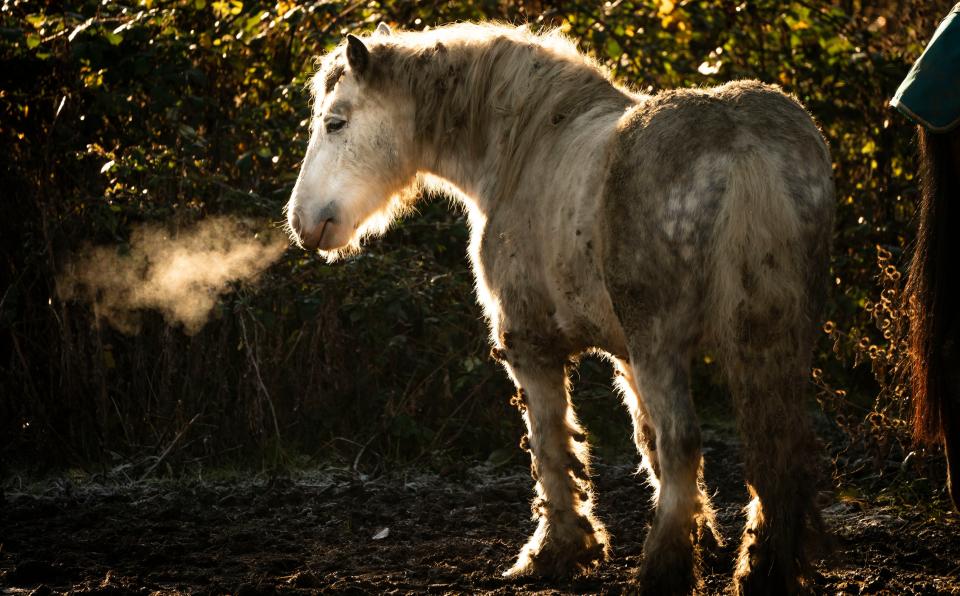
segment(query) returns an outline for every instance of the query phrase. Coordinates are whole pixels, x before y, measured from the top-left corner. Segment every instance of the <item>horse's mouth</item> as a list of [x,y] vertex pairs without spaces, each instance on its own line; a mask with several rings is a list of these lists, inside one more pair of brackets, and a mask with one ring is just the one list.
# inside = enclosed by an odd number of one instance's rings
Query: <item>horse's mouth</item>
[[332,221],[331,219],[327,219],[323,222],[317,242],[318,246],[321,245],[328,225]]
[[321,250],[325,249],[323,242],[325,236],[327,231],[328,227],[333,227],[329,224],[335,224],[333,218],[326,218],[322,223],[319,233],[316,238],[315,242],[313,244],[313,248]]

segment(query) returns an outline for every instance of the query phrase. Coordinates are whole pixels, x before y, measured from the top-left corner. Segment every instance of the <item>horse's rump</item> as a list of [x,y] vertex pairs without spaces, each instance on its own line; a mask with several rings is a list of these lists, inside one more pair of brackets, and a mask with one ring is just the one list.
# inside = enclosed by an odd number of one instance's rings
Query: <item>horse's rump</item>
[[655,257],[639,264],[632,256],[635,244],[610,239],[607,282],[633,284],[649,288],[641,300],[656,311],[683,299],[677,292],[696,294],[691,300],[702,310],[698,318],[703,329],[699,339],[723,356],[732,351],[741,352],[748,343],[763,343],[765,334],[793,333],[797,353],[805,353],[825,296],[834,196],[829,155],[819,130],[802,107],[776,88],[749,80],[705,90],[679,90],[662,93],[640,104],[621,129],[620,153],[611,171],[605,220],[615,237],[630,237],[624,226],[640,225],[643,250]]

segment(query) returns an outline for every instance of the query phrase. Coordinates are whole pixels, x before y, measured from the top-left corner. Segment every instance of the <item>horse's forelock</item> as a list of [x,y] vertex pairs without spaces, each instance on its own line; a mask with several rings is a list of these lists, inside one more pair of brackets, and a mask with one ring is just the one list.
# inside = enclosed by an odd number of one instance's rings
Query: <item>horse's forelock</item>
[[345,71],[345,67],[342,63],[336,62],[328,68],[324,74],[323,85],[324,83],[324,93],[328,94],[332,91],[336,84],[342,77]]

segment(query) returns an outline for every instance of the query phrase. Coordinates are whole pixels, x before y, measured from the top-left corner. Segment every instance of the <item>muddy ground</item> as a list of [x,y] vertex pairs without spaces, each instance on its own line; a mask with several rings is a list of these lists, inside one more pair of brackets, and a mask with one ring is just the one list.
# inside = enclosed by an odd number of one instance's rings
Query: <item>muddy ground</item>
[[[198,594],[347,593],[631,593],[631,573],[637,568],[650,514],[650,491],[634,473],[633,461],[594,464],[599,513],[614,538],[614,558],[593,575],[559,583],[500,578],[532,527],[529,505],[531,484],[524,461],[518,455],[505,465],[480,464],[434,473],[407,471],[367,479],[350,470],[325,469],[276,478],[131,482],[55,480],[23,486],[14,479],[6,480],[0,519],[0,585],[4,594],[96,593],[103,594],[194,593]],[[960,517],[933,505],[880,505],[875,500],[847,497],[826,507],[825,516],[836,542],[833,556],[818,565],[817,590],[823,593],[960,594]],[[706,433],[706,475],[728,545],[707,558],[705,578],[707,593],[729,592],[732,562],[746,497],[735,440]]]

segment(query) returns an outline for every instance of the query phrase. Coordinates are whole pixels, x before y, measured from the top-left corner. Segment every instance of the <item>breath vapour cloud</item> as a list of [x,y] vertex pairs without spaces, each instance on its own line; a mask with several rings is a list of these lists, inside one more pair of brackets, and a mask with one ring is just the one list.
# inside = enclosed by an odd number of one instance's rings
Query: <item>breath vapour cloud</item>
[[139,311],[150,309],[160,311],[168,323],[181,325],[188,334],[196,333],[204,325],[220,296],[227,292],[231,282],[253,280],[280,257],[289,243],[280,233],[266,237],[256,234],[250,222],[223,217],[214,217],[202,221],[192,228],[172,234],[164,227],[153,225],[139,226],[131,235],[128,252],[122,252],[115,246],[86,247],[70,260],[58,280],[58,295],[63,300],[83,300],[92,303],[97,317],[103,317],[121,332],[134,333],[139,329]]

